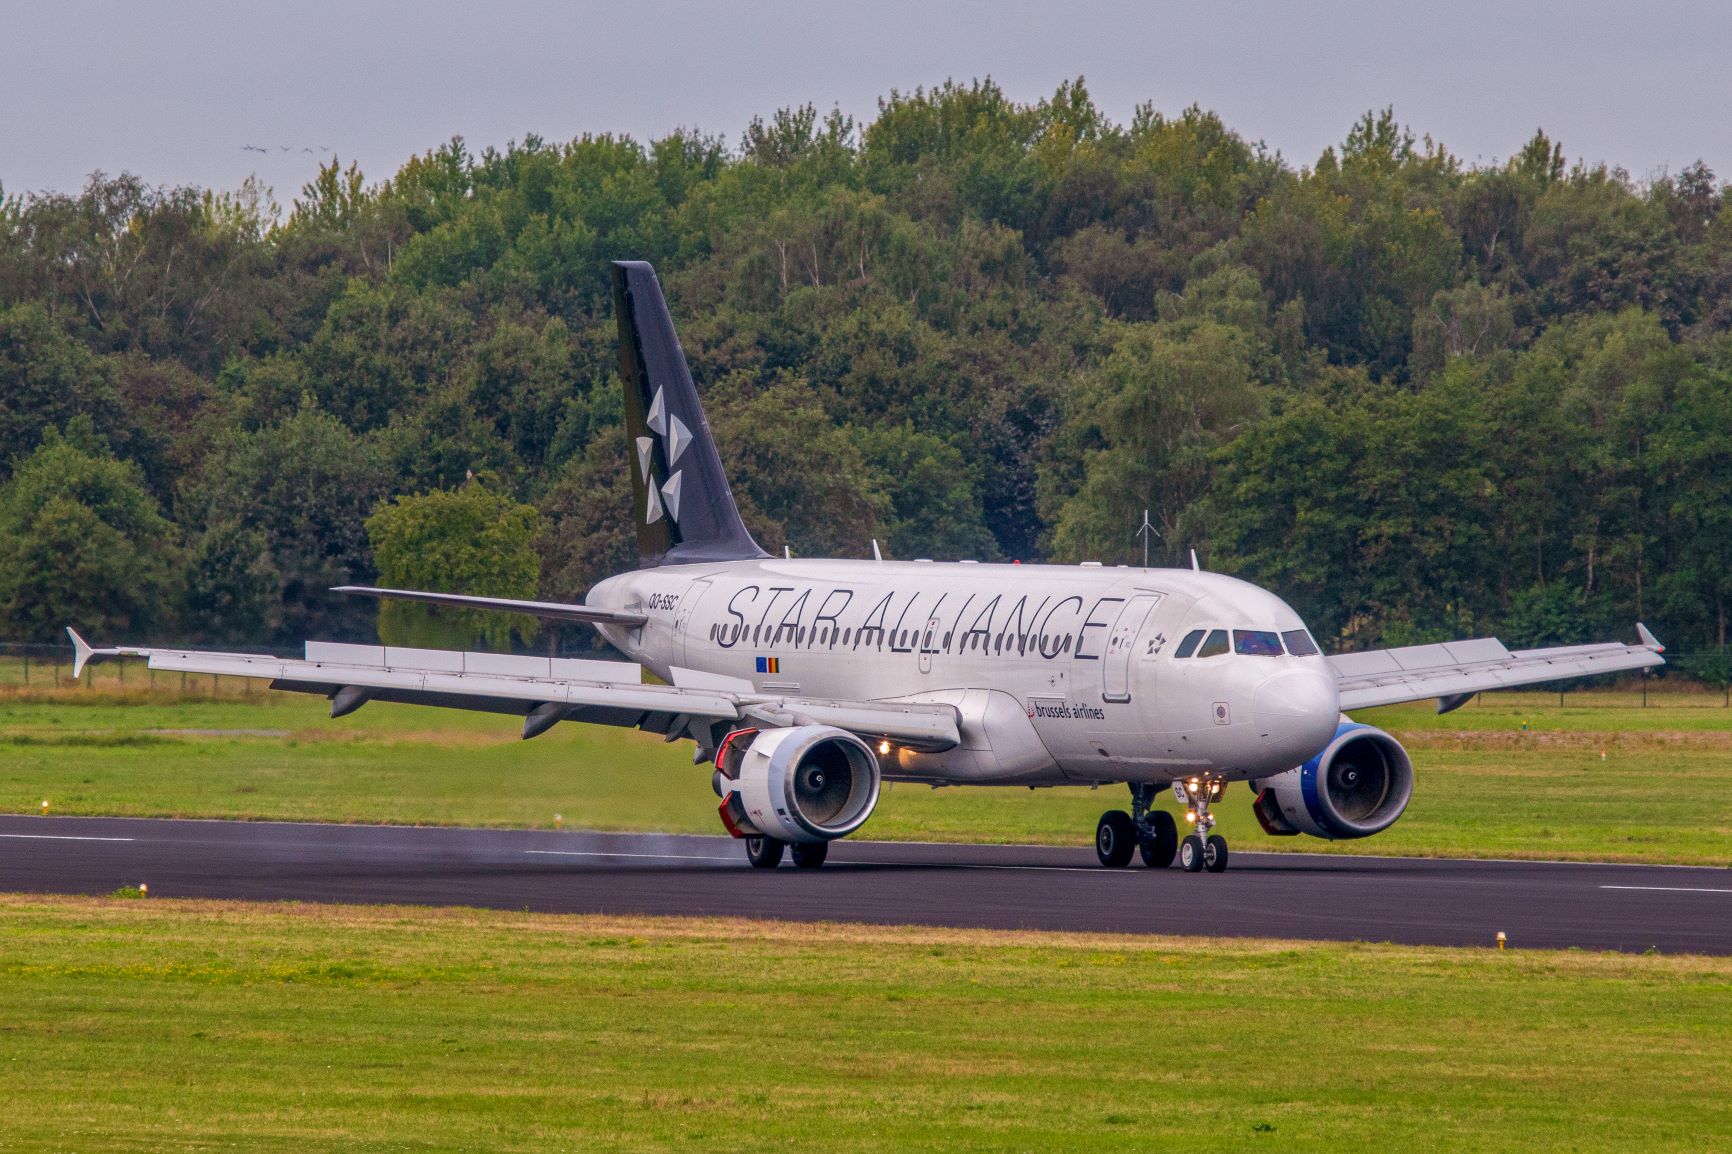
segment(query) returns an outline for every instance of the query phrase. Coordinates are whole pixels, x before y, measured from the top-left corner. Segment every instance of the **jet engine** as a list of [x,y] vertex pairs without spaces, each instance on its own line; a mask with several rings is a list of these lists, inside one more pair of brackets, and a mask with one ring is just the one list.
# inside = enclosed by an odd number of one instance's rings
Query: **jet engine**
[[718,746],[713,787],[722,800],[719,812],[724,825],[737,838],[766,836],[793,843],[827,842],[855,831],[869,818],[878,800],[882,778],[876,755],[863,740],[842,729],[819,724],[762,730],[748,729],[732,731]]
[[1411,758],[1392,736],[1378,729],[1343,719],[1331,741],[1322,751],[1301,766],[1278,775],[1250,782],[1257,794],[1253,812],[1266,832],[1280,837],[1302,833],[1331,840],[1362,838],[1384,831],[1402,815],[1411,797],[1413,776]]

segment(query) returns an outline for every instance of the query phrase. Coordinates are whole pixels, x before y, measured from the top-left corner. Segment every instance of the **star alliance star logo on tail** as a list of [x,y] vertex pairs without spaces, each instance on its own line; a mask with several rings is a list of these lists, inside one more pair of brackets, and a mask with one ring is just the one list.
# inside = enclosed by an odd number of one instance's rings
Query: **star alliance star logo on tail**
[[[652,471],[654,442],[647,435],[635,438],[640,473],[649,493],[644,514],[646,524],[653,524],[665,514],[674,522],[678,522],[682,473],[674,471],[658,489]],[[667,412],[664,406],[664,390],[657,388],[645,421],[649,429],[664,438],[667,468],[672,469],[693,439],[690,430],[678,417]]]

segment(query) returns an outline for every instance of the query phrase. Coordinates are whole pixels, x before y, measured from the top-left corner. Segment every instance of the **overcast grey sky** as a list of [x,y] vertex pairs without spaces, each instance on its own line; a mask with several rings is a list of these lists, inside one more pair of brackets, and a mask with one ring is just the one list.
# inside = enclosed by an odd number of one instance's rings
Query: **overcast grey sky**
[[1306,5],[1259,0],[1172,3],[883,0],[867,5],[757,0],[732,4],[502,0],[481,4],[297,0],[291,3],[0,3],[0,181],[7,193],[79,187],[90,170],[134,171],[152,182],[232,188],[256,172],[286,207],[317,165],[303,149],[329,147],[377,181],[410,157],[460,133],[476,148],[536,133],[553,140],[609,130],[647,139],[687,125],[736,141],[751,116],[807,101],[869,119],[887,91],[991,75],[1015,98],[1034,101],[1081,73],[1098,105],[1122,123],[1144,99],[1170,113],[1197,102],[1297,164],[1309,164],[1366,109],[1393,104],[1400,119],[1471,161],[1507,157],[1542,125],[1571,157],[1622,165],[1639,178],[1704,159],[1724,178],[1732,176],[1732,5],[1711,0],[1578,0],[1572,4],[1455,0],[1421,7],[1347,0]]

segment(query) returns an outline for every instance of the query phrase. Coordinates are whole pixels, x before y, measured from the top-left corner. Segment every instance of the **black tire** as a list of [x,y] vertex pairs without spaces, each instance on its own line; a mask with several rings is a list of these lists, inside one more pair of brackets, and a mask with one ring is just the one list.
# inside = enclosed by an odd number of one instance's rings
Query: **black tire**
[[1118,810],[1104,812],[1097,825],[1096,840],[1097,855],[1102,865],[1109,868],[1118,868],[1128,865],[1137,848],[1138,834],[1135,824],[1128,813]]
[[803,869],[815,869],[823,865],[827,857],[829,842],[813,842],[811,843],[795,843],[790,846],[793,865]]
[[782,859],[786,843],[776,838],[764,836],[745,838],[745,848],[748,859],[752,866],[763,869],[774,869],[779,865]]
[[1139,850],[1143,863],[1149,868],[1166,868],[1172,865],[1178,850],[1178,836],[1176,822],[1171,814],[1163,810],[1156,810],[1148,815],[1151,836],[1139,844]]
[[1219,835],[1213,835],[1208,840],[1205,852],[1206,867],[1209,872],[1222,873],[1227,867],[1229,854],[1226,840]]
[[1205,844],[1200,836],[1194,834],[1186,837],[1180,842],[1179,857],[1183,868],[1188,872],[1201,872],[1205,867]]

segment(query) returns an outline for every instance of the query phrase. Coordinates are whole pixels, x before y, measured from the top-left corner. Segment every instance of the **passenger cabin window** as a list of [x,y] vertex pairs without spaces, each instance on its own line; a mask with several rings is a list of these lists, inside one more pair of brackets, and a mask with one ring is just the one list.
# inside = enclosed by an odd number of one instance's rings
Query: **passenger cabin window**
[[1243,630],[1234,630],[1234,647],[1236,652],[1243,655],[1260,656],[1281,656],[1283,652],[1280,637],[1274,632]]
[[1180,659],[1191,657],[1206,634],[1206,630],[1198,629],[1185,636],[1176,651],[1175,657]]
[[1301,629],[1282,632],[1282,637],[1286,644],[1287,651],[1294,656],[1310,656],[1319,654],[1319,650],[1315,643],[1306,630]]
[[1197,655],[1200,658],[1205,658],[1224,655],[1230,651],[1227,631],[1223,629],[1216,629],[1210,633]]

